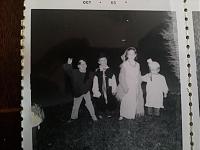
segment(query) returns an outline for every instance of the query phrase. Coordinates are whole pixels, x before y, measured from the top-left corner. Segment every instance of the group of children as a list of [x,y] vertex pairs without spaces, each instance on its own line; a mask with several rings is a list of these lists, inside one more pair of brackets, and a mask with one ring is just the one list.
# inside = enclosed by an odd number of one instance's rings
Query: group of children
[[[71,122],[78,118],[78,114],[80,105],[84,97],[86,106],[93,120],[96,121],[103,118],[104,116],[108,117],[112,117],[118,107],[117,106],[117,99],[120,100],[120,110],[119,121],[125,118],[130,119],[134,119],[136,115],[144,116],[144,103],[143,94],[141,86],[141,82],[146,82],[146,102],[145,106],[147,107],[149,115],[154,115],[159,116],[160,112],[160,108],[163,108],[163,97],[167,97],[168,89],[165,79],[163,75],[159,74],[160,66],[158,62],[153,61],[150,59],[147,60],[150,72],[143,76],[141,75],[140,70],[140,65],[135,60],[137,55],[135,47],[128,47],[122,57],[123,63],[120,65],[119,84],[117,85],[116,77],[112,69],[108,66],[107,62],[107,58],[104,54],[99,56],[98,61],[99,67],[95,71],[95,73],[89,72],[87,69],[87,64],[85,60],[81,59],[78,62],[77,69],[72,69],[72,58],[68,58],[67,63],[63,65],[64,70],[69,77],[71,82],[73,94],[74,98],[72,111],[70,120],[67,122]],[[94,99],[95,109],[93,104],[91,99]]]

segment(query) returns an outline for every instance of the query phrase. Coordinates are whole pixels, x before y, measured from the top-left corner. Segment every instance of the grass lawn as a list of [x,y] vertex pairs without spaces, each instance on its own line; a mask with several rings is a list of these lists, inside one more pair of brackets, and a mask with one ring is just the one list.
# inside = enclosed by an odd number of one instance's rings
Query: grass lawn
[[82,104],[79,114],[79,119],[69,124],[66,122],[69,118],[72,105],[70,104],[53,106],[44,108],[45,114],[45,119],[40,128],[37,139],[38,143],[38,149],[41,150],[182,150],[182,132],[180,114],[176,112],[181,109],[177,105],[177,101],[180,100],[180,96],[173,95],[169,95],[165,103],[165,109],[161,111],[161,117],[153,117],[145,115],[144,117],[137,118],[134,120],[126,120],[118,121],[118,111],[113,118],[104,118],[95,122],[92,121],[87,111]]

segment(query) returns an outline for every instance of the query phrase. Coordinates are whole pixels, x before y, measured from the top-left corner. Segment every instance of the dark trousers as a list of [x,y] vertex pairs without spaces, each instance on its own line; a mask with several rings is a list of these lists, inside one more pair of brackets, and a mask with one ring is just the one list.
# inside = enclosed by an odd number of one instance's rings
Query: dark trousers
[[108,99],[107,105],[105,99],[102,95],[100,98],[94,98],[95,107],[95,111],[97,116],[102,115],[113,115],[111,114],[116,113],[117,109],[116,111],[118,104],[117,106],[117,101],[115,97],[112,95],[108,95],[107,101]]

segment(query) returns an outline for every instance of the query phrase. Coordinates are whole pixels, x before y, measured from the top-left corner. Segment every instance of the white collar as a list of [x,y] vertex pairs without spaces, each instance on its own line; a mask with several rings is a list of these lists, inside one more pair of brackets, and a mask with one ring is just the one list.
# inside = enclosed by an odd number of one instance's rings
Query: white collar
[[99,66],[100,71],[104,71],[108,69],[110,67],[108,65],[104,66],[99,65],[101,66]]

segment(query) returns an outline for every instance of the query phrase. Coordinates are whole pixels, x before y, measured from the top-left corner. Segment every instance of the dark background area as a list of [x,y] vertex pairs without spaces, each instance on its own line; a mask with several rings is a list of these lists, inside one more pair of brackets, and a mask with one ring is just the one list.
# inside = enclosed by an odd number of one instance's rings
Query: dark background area
[[21,67],[20,46],[20,42],[21,36],[20,38],[21,23],[21,19],[23,19],[23,0],[1,0],[0,3],[0,150],[8,150],[21,149],[21,117],[20,113],[21,107],[20,109],[21,97]]

